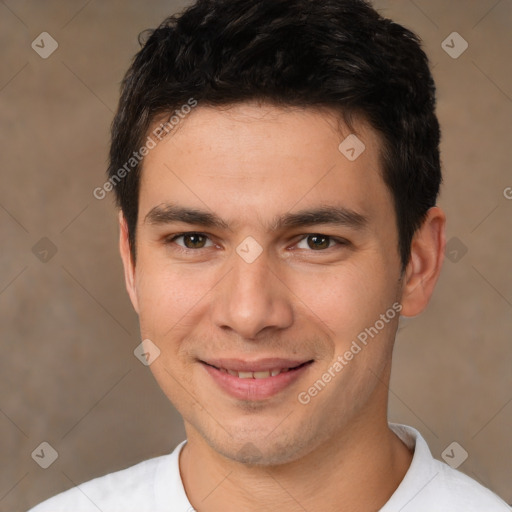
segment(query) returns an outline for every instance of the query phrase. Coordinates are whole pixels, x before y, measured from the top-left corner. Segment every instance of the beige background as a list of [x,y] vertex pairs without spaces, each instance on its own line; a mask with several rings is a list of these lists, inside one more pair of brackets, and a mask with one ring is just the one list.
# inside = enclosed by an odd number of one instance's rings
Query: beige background
[[[7,0],[0,3],[0,138],[0,230],[2,248],[0,259],[0,331],[3,356],[0,360],[0,511],[18,512],[72,485],[172,450],[185,436],[181,419],[154,383],[148,369],[135,358],[132,351],[139,344],[137,320],[126,297],[117,249],[117,225],[111,197],[99,202],[91,192],[104,182],[109,126],[117,102],[119,81],[138,45],[136,35],[186,4],[178,1],[44,1]],[[383,13],[417,32],[424,40],[438,86],[438,112],[443,130],[442,153],[445,181],[440,203],[448,213],[449,258],[430,307],[420,318],[405,322],[398,336],[391,387],[390,418],[420,428],[436,457],[454,440],[470,454],[460,468],[512,503],[512,349],[511,201],[503,193],[511,184],[512,83],[510,66],[512,0],[391,0],[374,2]],[[30,454],[44,440],[58,450],[59,458],[45,471],[35,463]],[[30,47],[33,40],[45,30],[60,44],[56,52],[44,60]],[[450,57],[440,45],[453,30],[461,34],[470,46],[457,60]],[[43,236],[49,238],[58,251],[44,264],[32,250]],[[50,246],[44,240],[39,247],[51,256]]]

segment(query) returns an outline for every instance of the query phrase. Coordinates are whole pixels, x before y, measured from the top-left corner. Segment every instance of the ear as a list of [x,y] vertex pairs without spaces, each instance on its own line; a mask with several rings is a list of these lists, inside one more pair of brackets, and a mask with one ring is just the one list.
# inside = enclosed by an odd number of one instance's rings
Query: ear
[[132,259],[130,248],[127,223],[121,210],[119,213],[119,221],[120,233],[119,246],[124,268],[125,284],[133,306],[136,312],[139,313],[135,276],[135,266]]
[[414,316],[420,314],[427,306],[441,271],[445,249],[445,230],[446,218],[444,212],[438,207],[432,207],[428,211],[424,222],[414,235],[411,245],[411,254],[409,262],[406,268],[401,301],[402,306],[401,315],[406,316]]

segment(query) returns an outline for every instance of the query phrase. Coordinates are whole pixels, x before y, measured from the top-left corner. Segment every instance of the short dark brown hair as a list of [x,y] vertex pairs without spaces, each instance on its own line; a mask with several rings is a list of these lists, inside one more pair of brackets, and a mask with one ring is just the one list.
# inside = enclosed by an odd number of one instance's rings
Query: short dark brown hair
[[[424,219],[428,209],[435,205],[441,181],[439,148],[440,130],[435,111],[435,87],[426,56],[416,35],[402,26],[381,16],[366,0],[198,0],[181,14],[170,16],[157,29],[145,32],[141,48],[123,79],[120,102],[113,123],[108,175],[111,181],[144,143],[151,125],[158,115],[171,114],[194,98],[200,105],[221,106],[259,99],[277,106],[324,107],[337,111],[349,126],[351,117],[358,116],[367,121],[382,137],[381,159],[383,178],[393,196],[399,239],[399,251],[404,269],[409,259],[412,237]],[[142,159],[114,185],[116,199],[127,221],[132,258],[134,262]]]

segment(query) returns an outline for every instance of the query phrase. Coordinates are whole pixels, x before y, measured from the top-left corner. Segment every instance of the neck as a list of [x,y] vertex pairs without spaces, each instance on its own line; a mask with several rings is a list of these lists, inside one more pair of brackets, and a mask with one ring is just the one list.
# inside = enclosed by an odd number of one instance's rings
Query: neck
[[352,512],[364,510],[377,511],[387,502],[402,480],[411,463],[412,455],[408,449],[388,427],[385,413],[380,421],[367,418],[360,418],[306,455],[295,461],[277,466],[250,466],[225,458],[210,447],[196,430],[187,424],[187,442],[180,455],[180,470],[185,489],[191,503],[199,512],[211,512],[221,510],[228,512],[272,510],[278,509],[282,512],[305,510],[321,510],[325,512]]

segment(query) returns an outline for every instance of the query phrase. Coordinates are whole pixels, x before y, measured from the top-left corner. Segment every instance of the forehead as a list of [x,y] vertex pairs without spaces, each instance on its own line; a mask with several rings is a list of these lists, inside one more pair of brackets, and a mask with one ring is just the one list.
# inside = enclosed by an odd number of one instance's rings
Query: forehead
[[170,202],[212,210],[235,223],[247,218],[269,219],[279,212],[324,204],[340,205],[368,216],[374,215],[391,205],[390,194],[382,179],[380,161],[381,141],[376,131],[360,120],[355,119],[352,132],[333,111],[306,108],[286,108],[250,103],[244,103],[221,108],[198,106],[184,118],[171,131],[144,159],[140,191],[139,220],[157,205]]

